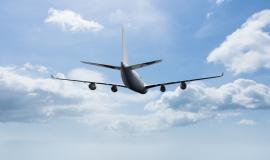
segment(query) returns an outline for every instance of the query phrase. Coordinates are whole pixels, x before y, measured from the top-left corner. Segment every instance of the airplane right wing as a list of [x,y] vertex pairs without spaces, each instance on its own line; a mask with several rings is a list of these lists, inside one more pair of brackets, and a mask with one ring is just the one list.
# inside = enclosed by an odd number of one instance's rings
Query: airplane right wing
[[156,84],[150,85],[145,86],[147,89],[156,87],[161,86],[163,86],[175,84],[181,83],[179,84],[185,84],[186,86],[186,82],[189,82],[203,80],[217,78],[221,77],[225,74],[222,73],[222,74],[216,76],[206,77],[193,79],[185,80],[178,81],[168,82]]

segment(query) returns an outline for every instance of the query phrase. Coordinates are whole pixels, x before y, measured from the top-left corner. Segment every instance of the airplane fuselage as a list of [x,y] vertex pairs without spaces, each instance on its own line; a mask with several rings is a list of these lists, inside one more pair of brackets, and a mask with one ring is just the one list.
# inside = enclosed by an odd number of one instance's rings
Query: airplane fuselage
[[122,62],[121,65],[121,70],[120,68],[121,73],[121,77],[123,82],[125,85],[125,86],[134,91],[139,93],[143,94],[147,93],[147,90],[144,83],[138,74],[138,73],[133,70],[129,68]]

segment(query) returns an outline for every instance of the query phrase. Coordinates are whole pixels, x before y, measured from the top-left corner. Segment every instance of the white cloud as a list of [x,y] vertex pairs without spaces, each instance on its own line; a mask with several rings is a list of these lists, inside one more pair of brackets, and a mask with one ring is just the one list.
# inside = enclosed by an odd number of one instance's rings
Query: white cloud
[[[151,100],[157,96],[158,94],[154,92],[150,93],[146,96],[137,94],[126,94],[119,92],[115,94],[111,92],[109,87],[105,87],[98,85],[96,91],[90,91],[87,86],[87,84],[82,84],[60,81],[55,80],[48,78],[39,78],[43,76],[35,76],[29,75],[29,71],[25,71],[25,66],[21,68],[15,67],[0,67],[0,122],[8,122],[12,121],[21,122],[41,121],[53,117],[71,117],[81,119],[87,119],[87,117],[100,117],[105,114],[109,117],[111,116],[118,117],[119,113],[116,112],[124,106],[127,107],[134,103],[134,105],[143,106],[144,103]],[[80,79],[85,80],[99,81],[104,82],[105,80],[104,76],[100,73],[84,69],[74,69],[67,74],[69,78],[76,78],[80,77]],[[109,121],[100,125],[105,127],[113,122]],[[26,66],[34,66],[29,64]],[[57,74],[63,76],[63,74]]]
[[146,107],[146,109],[152,111],[168,109],[178,110],[190,112],[200,113],[202,112],[231,110],[242,109],[248,110],[257,109],[270,109],[270,88],[262,84],[256,83],[255,81],[244,79],[239,79],[233,82],[225,84],[218,88],[213,87],[209,87],[201,83],[196,83],[191,85],[184,91],[178,88],[174,91],[163,94],[159,100],[149,103]]
[[57,25],[63,29],[65,31],[74,31],[72,32],[81,31],[92,31],[96,32],[101,30],[105,27],[99,23],[95,21],[91,21],[83,19],[83,17],[77,13],[71,10],[57,10],[53,8],[50,8],[48,12],[49,16],[45,19],[45,23],[51,23]]
[[254,120],[244,119],[241,120],[237,123],[240,125],[248,125],[249,126],[257,124],[256,123]]
[[233,33],[227,37],[225,41],[217,48],[212,51],[209,55],[207,59],[208,62],[219,62],[223,63],[228,70],[233,72],[236,74],[251,72],[254,72],[261,68],[265,68],[270,69],[270,36],[268,31],[267,33],[267,27],[270,27],[270,10],[263,10],[263,11],[256,13],[249,18],[242,26]]
[[[257,109],[269,109],[270,103],[270,88],[262,84],[259,84],[254,81],[242,79],[224,85],[218,88],[205,86],[203,83],[194,83],[187,88],[184,92],[178,88],[174,91],[170,91],[164,94],[159,98],[160,93],[157,91],[148,91],[147,96],[134,93],[134,94],[123,93],[121,90],[115,94],[111,92],[109,87],[97,86],[97,91],[90,91],[86,84],[81,84],[54,80],[47,78],[34,77],[21,68],[15,67],[0,67],[0,122],[30,122],[43,121],[49,118],[60,117],[64,117],[73,118],[90,124],[90,125],[105,129],[116,130],[131,132],[140,132],[157,130],[177,126],[182,126],[194,124],[211,118],[223,119],[232,116],[240,115],[232,111],[242,109],[248,110]],[[84,69],[74,69],[66,75],[70,78],[79,78],[83,80],[109,81],[100,73]],[[144,113],[136,113],[132,112],[133,107],[137,107],[146,109]],[[26,66],[34,66],[30,64]],[[62,73],[58,75],[64,76]],[[129,108],[132,111],[128,112]]]
[[[211,115],[203,112],[199,113],[194,113],[189,111],[175,110],[169,108],[164,110],[147,111],[143,114],[128,113],[121,111],[122,109],[126,110],[127,107],[140,107],[143,111],[143,106],[150,101],[154,101],[161,93],[150,91],[147,96],[134,93],[135,94],[126,94],[119,92],[115,94],[110,92],[110,88],[99,86],[97,90],[93,92],[88,89],[86,84],[80,84],[54,80],[47,78],[35,78],[28,74],[25,74],[23,68],[11,67],[0,67],[0,122],[24,122],[41,121],[55,117],[68,117],[77,119],[98,127],[113,130],[119,130],[133,132],[141,132],[161,129],[173,126],[179,126],[197,123],[207,118]],[[82,69],[74,69],[68,73],[68,77],[73,78],[77,78],[79,77],[84,80],[102,81],[106,81],[103,75],[93,71]],[[26,66],[34,66],[29,64]],[[63,76],[63,74],[57,74]]]
[[92,15],[95,19],[95,21],[98,20],[106,27],[106,35],[114,35],[119,32],[122,24],[129,30],[133,30],[133,32],[138,32],[147,34],[150,38],[152,36],[154,37],[167,35],[167,28],[168,24],[168,19],[156,1],[152,0],[138,0],[134,1],[118,0],[111,1],[103,0],[78,0],[74,1],[67,1],[63,4],[65,8],[69,8],[85,15]]

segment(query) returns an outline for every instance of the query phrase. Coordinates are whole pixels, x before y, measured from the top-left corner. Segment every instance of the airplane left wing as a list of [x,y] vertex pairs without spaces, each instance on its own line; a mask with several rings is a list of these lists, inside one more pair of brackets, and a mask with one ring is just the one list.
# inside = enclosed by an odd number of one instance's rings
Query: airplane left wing
[[193,79],[185,80],[178,81],[168,82],[156,84],[150,85],[145,86],[147,89],[156,87],[160,86],[164,85],[163,86],[175,84],[182,83],[190,82],[195,81],[210,79],[222,77],[224,75],[223,73],[221,74],[216,76],[206,77]]
[[83,83],[87,83],[91,84],[91,83],[103,85],[111,86],[115,86],[119,87],[128,88],[124,85],[120,84],[107,83],[101,82],[88,81],[80,80],[69,79],[63,78],[59,78],[52,75],[51,74],[51,78],[54,79],[66,81],[78,82]]

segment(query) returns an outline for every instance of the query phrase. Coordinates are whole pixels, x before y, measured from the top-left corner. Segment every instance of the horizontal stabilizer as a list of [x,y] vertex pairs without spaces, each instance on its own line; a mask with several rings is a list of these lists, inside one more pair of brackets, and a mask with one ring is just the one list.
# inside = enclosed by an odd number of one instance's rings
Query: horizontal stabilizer
[[104,64],[95,63],[91,62],[81,61],[81,63],[90,64],[88,65],[93,65],[97,66],[102,67],[113,69],[120,70],[120,67],[118,66],[116,66]]
[[154,64],[159,63],[163,60],[154,60],[156,61],[152,61],[139,64],[132,65],[127,68],[133,69],[131,70],[137,69],[148,66]]

